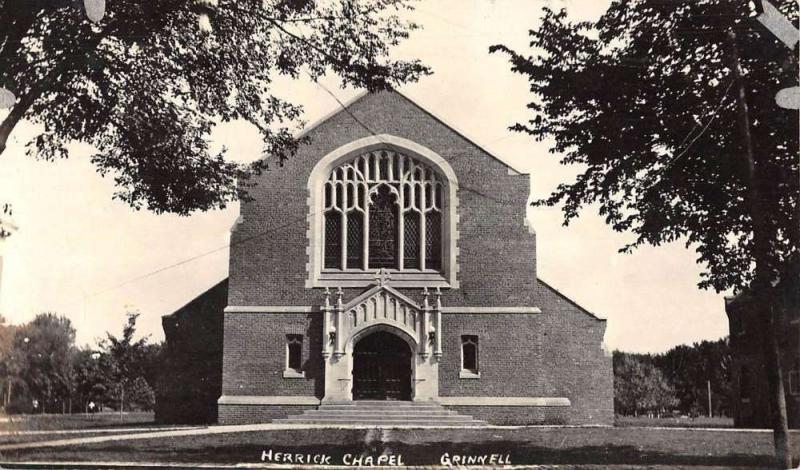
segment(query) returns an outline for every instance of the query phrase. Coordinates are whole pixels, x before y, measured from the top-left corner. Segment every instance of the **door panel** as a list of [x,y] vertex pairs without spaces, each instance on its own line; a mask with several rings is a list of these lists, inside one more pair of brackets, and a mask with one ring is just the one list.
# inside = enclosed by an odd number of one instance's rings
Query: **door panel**
[[407,344],[401,339],[391,333],[377,332],[366,337],[357,343],[353,352],[353,397],[356,401],[360,399],[381,400],[411,400],[411,352]]

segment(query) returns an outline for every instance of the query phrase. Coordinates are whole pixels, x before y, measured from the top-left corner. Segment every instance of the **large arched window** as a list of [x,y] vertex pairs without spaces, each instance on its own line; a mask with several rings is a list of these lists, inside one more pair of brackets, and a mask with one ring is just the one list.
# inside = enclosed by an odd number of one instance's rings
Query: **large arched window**
[[395,271],[442,272],[443,228],[446,181],[435,169],[419,160],[392,149],[379,149],[364,153],[334,168],[324,183],[323,199],[324,239],[324,261],[323,272],[373,271],[383,268]]
[[388,134],[381,134],[360,138],[332,150],[320,158],[311,171],[308,181],[307,274],[306,287],[364,287],[374,284],[378,270],[388,270],[393,287],[410,288],[435,287],[458,289],[458,179],[448,161],[430,149],[410,140]]

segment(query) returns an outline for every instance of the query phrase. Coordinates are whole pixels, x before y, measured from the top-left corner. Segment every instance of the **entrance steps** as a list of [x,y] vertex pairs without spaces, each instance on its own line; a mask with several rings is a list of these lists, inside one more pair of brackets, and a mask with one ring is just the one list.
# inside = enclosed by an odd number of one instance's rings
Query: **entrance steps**
[[274,420],[273,423],[294,424],[337,425],[359,425],[376,427],[387,426],[454,426],[458,427],[467,426],[473,427],[487,425],[484,421],[474,419],[470,416],[462,415],[447,409],[437,402],[384,401],[358,400],[347,402],[328,402],[321,404],[316,410],[306,410],[303,414],[290,416],[286,418]]

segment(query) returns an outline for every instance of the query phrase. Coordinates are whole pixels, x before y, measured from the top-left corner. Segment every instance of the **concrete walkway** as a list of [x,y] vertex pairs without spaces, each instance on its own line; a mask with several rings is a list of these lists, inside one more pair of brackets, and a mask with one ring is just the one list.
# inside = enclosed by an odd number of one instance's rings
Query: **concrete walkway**
[[[7,450],[48,447],[68,446],[86,444],[115,441],[172,437],[204,435],[279,430],[316,429],[373,429],[381,426],[347,425],[316,425],[263,423],[265,424],[231,425],[220,425],[198,428],[185,428],[174,430],[163,430],[151,432],[141,432],[134,434],[120,434],[84,437],[43,441],[6,444],[0,445],[0,451]],[[432,429],[453,428],[459,426],[391,426],[391,428],[424,429]]]
[[[120,433],[98,436],[80,437],[32,442],[13,443],[0,445],[0,451],[20,449],[67,446],[117,441],[217,434],[283,430],[312,429],[374,429],[378,428],[395,429],[428,429],[461,428],[457,426],[401,426],[327,425],[289,424],[265,423],[261,424],[233,425],[217,425],[205,427],[181,428],[138,428],[118,429],[112,430]],[[744,433],[772,433],[767,429],[708,428],[672,427],[627,427],[622,429],[628,429],[690,431],[702,431]],[[528,426],[494,426],[490,425],[479,428],[469,427],[463,428],[466,431],[473,429],[485,429],[562,428],[587,428],[596,427],[614,429],[607,426],[580,426],[558,425]],[[85,430],[43,431],[20,431],[20,435],[25,433],[34,434],[81,432],[105,432],[101,429],[93,430]],[[795,435],[800,434],[799,430],[790,430],[791,434]],[[126,434],[126,432],[137,432],[134,434]]]
[[75,434],[98,433],[114,433],[137,432],[144,432],[148,431],[152,432],[159,431],[191,429],[205,428],[207,426],[192,426],[187,425],[181,426],[138,427],[133,427],[129,428],[125,427],[109,428],[95,428],[73,429],[37,430],[20,430],[0,431],[0,436],[44,435],[51,434]]

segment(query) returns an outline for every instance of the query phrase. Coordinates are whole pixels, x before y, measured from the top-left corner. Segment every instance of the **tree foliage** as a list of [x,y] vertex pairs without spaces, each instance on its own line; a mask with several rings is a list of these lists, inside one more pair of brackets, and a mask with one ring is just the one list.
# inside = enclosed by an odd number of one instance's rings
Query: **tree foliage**
[[2,396],[2,401],[3,405],[7,405],[10,398],[11,389],[15,380],[18,371],[12,357],[14,339],[18,326],[7,323],[5,318],[0,314],[0,393]]
[[[699,286],[719,290],[746,287],[752,281],[757,259],[766,272],[776,273],[800,245],[798,227],[798,112],[777,107],[774,93],[797,83],[798,58],[749,15],[748,2],[728,0],[625,0],[616,2],[595,22],[571,22],[565,10],[555,11],[545,8],[540,27],[530,32],[532,50],[530,57],[499,44],[491,49],[509,55],[513,70],[527,77],[534,99],[528,106],[533,114],[530,120],[512,127],[539,140],[552,139],[551,153],[562,155],[562,163],[578,165],[583,169],[574,182],[561,184],[549,197],[535,204],[552,206],[562,204],[566,224],[583,208],[594,203],[614,231],[630,231],[637,237],[620,251],[629,251],[643,244],[658,245],[680,239],[695,248],[705,268]],[[740,130],[732,61],[733,47],[738,54],[750,117],[752,140],[764,184],[760,189],[766,245],[759,254],[755,248],[745,144]],[[796,23],[799,4],[791,0],[773,2]]]
[[708,414],[708,387],[709,381],[711,387],[712,415],[728,415],[732,412],[731,353],[728,337],[717,341],[702,341],[691,346],[681,345],[671,349],[663,355],[657,355],[652,358],[654,363],[675,388],[679,409],[686,414]]
[[[148,344],[148,337],[135,339],[137,313],[129,313],[120,337],[108,333],[97,349],[75,347],[75,331],[69,319],[52,313],[39,314],[32,322],[19,326],[0,324],[0,371],[5,375],[4,402],[7,412],[62,412],[71,408],[74,402],[76,411],[87,411],[89,402],[94,402],[98,409],[102,404],[118,410],[121,404],[126,409],[152,410],[154,403],[154,391],[161,358],[161,344]],[[2,341],[9,334],[8,330],[13,331],[13,338],[6,358],[2,356],[4,347]],[[34,400],[39,404],[34,410],[31,404]],[[7,389],[9,381],[14,387]]]
[[646,413],[658,414],[670,411],[678,404],[674,388],[664,376],[661,370],[655,366],[648,356],[615,353],[613,360],[614,372],[614,394],[615,412],[622,414],[635,415]]
[[33,321],[20,327],[15,333],[11,354],[13,373],[25,387],[25,392],[39,403],[43,410],[54,407],[55,401],[70,394],[73,386],[72,361],[75,338],[75,330],[68,318],[52,313],[43,313],[36,316]]
[[264,140],[264,152],[280,161],[291,156],[298,145],[291,132],[303,109],[284,98],[286,90],[276,90],[275,79],[281,76],[297,77],[305,71],[313,80],[330,71],[341,77],[343,84],[375,90],[418,79],[429,70],[417,61],[391,60],[387,54],[417,26],[399,19],[397,13],[409,7],[409,0],[335,0],[327,3],[308,0],[221,0],[212,18],[213,34],[199,30],[192,0],[142,0],[109,2],[104,18],[95,25],[69,0],[0,0],[0,86],[12,90],[19,99],[0,124],[0,155],[13,128],[22,118],[44,126],[29,146],[29,153],[46,160],[67,157],[66,143],[75,140],[91,144],[98,150],[91,158],[100,174],[112,174],[119,190],[114,196],[136,207],[182,214],[217,207],[246,194],[247,184],[236,183],[265,168],[263,159],[247,167],[226,160],[223,152],[211,153],[207,137],[216,123],[240,119],[255,125]]
[[662,354],[633,354],[615,350],[613,358],[615,378],[615,410],[619,413],[628,414],[641,413],[645,411],[674,410],[686,415],[695,416],[708,414],[708,381],[711,385],[712,413],[716,416],[729,416],[732,411],[731,356],[728,337],[714,341],[703,341],[689,345],[678,345]]
[[154,393],[151,386],[145,378],[155,365],[149,364],[148,360],[156,359],[155,351],[147,345],[148,338],[144,337],[134,340],[136,323],[139,313],[132,312],[127,314],[127,321],[123,328],[122,337],[116,337],[108,332],[106,340],[101,342],[100,368],[104,375],[107,394],[104,398],[110,403],[113,401],[115,405],[124,407],[132,404],[136,404],[151,410],[154,403]]

